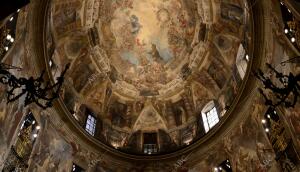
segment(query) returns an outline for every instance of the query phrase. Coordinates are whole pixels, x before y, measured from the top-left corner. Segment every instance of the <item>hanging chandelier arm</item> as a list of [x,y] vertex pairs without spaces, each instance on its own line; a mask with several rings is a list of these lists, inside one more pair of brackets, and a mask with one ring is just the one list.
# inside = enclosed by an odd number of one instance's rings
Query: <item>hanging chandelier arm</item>
[[284,88],[280,88],[275,85],[271,80],[271,79],[264,76],[262,76],[260,80],[261,80],[261,81],[264,85],[265,89],[267,89],[277,92],[275,93],[280,93],[285,92],[286,88],[286,85]]
[[53,99],[58,97],[59,95],[59,93],[61,89],[62,85],[64,81],[64,77],[66,73],[70,66],[70,63],[68,63],[65,68],[64,70],[61,74],[57,79],[57,82],[53,85],[49,86],[47,86],[51,84],[47,84],[45,89],[43,90],[45,91],[54,90],[54,92],[52,94],[53,97],[51,98],[47,98],[45,95],[44,100],[48,100],[52,101]]
[[265,103],[267,105],[269,105],[273,107],[274,105],[272,101],[273,100],[268,99],[268,98],[261,88],[258,89],[260,94],[264,97]]
[[271,78],[266,77],[262,71],[261,69],[257,69],[259,70],[253,74],[257,77],[255,78],[257,78],[263,83],[266,89],[272,89],[277,88],[270,79]]
[[287,79],[289,76],[288,75],[284,75],[284,74],[277,71],[271,64],[267,63],[266,62],[267,67],[273,72],[276,74],[276,78],[283,84],[285,84],[285,80],[283,79]]
[[18,70],[22,70],[22,68],[18,67],[3,63],[0,63],[0,70],[2,70],[6,71],[10,69]]
[[260,94],[264,97],[265,101],[265,104],[274,107],[276,107],[285,102],[286,102],[287,96],[288,98],[289,93],[286,88],[282,89],[283,88],[278,88],[273,84],[271,80],[266,78],[267,77],[261,76],[260,79],[264,84],[265,86],[265,88],[277,93],[278,94],[277,97],[280,101],[274,104],[272,100],[267,97],[265,93],[264,93],[262,89],[259,89]]
[[[61,87],[64,81],[64,77],[66,73],[69,68],[70,64],[67,64],[64,70],[61,74],[57,79],[57,81],[54,85],[50,85],[48,81],[45,87],[46,88],[38,88],[36,92],[32,95],[38,98],[33,99],[36,104],[44,109],[45,109],[52,106],[52,102],[57,98],[58,98]],[[52,97],[47,97],[47,92],[50,91],[55,91],[53,92],[52,93]],[[38,101],[40,100],[44,100],[46,101],[45,105],[44,105]]]
[[12,94],[13,95],[15,95],[11,92],[9,93],[7,97],[7,103],[9,103],[15,101],[25,94],[26,94],[27,91],[24,89],[22,89],[22,92],[16,96],[12,97],[14,98],[10,98]]
[[54,91],[54,94],[56,94],[60,89],[63,82],[58,82],[53,85],[47,86],[43,89],[41,89],[45,92],[50,91],[50,90]]
[[[20,70],[22,68],[19,68],[1,63],[0,64],[0,83],[1,83],[10,87],[7,93],[7,103],[15,101],[24,95],[25,95],[25,106],[29,105],[29,104],[33,103],[37,104],[41,108],[45,109],[52,106],[52,102],[59,96],[59,92],[64,81],[64,77],[66,73],[70,66],[70,64],[67,64],[64,70],[58,78],[56,84],[52,85],[48,82],[44,85],[44,77],[45,71],[42,71],[39,77],[35,79],[32,77],[28,78],[18,78],[12,74],[7,70],[12,69],[16,69]],[[22,92],[16,95],[13,93],[21,88]],[[44,100],[46,102],[40,102]],[[50,95],[51,92],[51,97]]]
[[283,67],[284,66],[288,63],[300,63],[300,56],[295,56],[297,57],[294,57],[280,63]]
[[49,98],[45,96],[47,95],[42,94],[35,94],[36,97],[43,100],[47,101],[51,101],[56,98],[58,97],[56,96],[51,97]]
[[[6,70],[5,70],[0,67],[0,75],[7,76],[7,77],[12,74],[10,72]],[[0,63],[0,65],[1,65],[1,64]]]
[[[269,106],[274,108],[278,106],[283,105],[287,108],[294,108],[297,103],[299,99],[300,93],[300,87],[299,83],[300,79],[300,74],[294,75],[294,74],[290,72],[288,76],[276,70],[272,65],[267,63],[267,68],[271,70],[269,74],[275,73],[276,77],[277,78],[279,82],[272,81],[270,77],[265,76],[261,69],[258,69],[258,71],[254,73],[256,78],[262,82],[264,86],[264,89],[272,92],[272,94],[271,98],[265,94],[263,90],[260,88],[259,89],[260,94],[264,97],[265,101],[265,105]],[[287,61],[280,63],[282,64],[289,63],[287,62],[294,63],[300,63],[300,56],[298,56]],[[281,84],[276,84],[276,83],[280,83]]]
[[46,88],[44,89],[48,90],[51,90],[55,88],[57,85],[59,90],[60,88],[60,87],[64,81],[64,77],[66,73],[70,66],[70,63],[68,63],[65,68],[64,70],[59,77],[56,78],[57,82],[53,85],[49,86],[47,86],[51,84],[47,84]]
[[24,84],[24,82],[25,78],[23,78],[17,79],[15,76],[11,75],[8,79],[8,86],[16,89],[17,88],[21,88]]
[[282,104],[283,103],[288,104],[292,104],[290,102],[286,101],[289,95],[290,94],[285,95],[281,97],[279,97],[280,102],[279,100],[275,105],[275,107],[276,107]]
[[[47,109],[49,107],[47,102],[46,105],[41,104],[38,100],[34,100],[34,101],[37,105],[43,109]],[[50,107],[51,107],[51,106],[50,105]]]

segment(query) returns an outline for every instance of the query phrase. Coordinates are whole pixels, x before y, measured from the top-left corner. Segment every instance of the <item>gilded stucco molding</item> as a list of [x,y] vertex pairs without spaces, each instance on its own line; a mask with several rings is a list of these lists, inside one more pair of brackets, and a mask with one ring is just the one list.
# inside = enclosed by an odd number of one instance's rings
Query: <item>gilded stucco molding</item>
[[[248,98],[253,97],[256,86],[256,81],[249,69],[246,75],[247,81],[243,83],[240,94],[236,99],[233,106],[228,111],[225,119],[220,122],[213,130],[202,139],[190,146],[176,152],[164,155],[152,156],[137,156],[124,153],[118,151],[105,145],[99,141],[87,135],[86,133],[69,112],[61,99],[56,102],[54,107],[61,120],[69,129],[75,133],[78,138],[83,140],[88,145],[101,152],[107,151],[111,158],[121,159],[129,161],[134,160],[138,162],[153,161],[161,161],[161,160],[173,162],[183,155],[194,151],[199,156],[199,152],[204,153],[217,142],[233,128],[239,124],[250,113],[243,113],[240,107],[249,106],[252,99]],[[32,51],[31,57],[34,58],[37,63],[35,68],[36,74],[42,69],[46,68],[48,72],[48,78],[52,78],[48,63],[49,58],[46,51],[45,44],[45,31],[48,11],[49,11],[49,0],[42,0],[40,1],[33,1],[30,20],[30,34],[33,44],[31,49]],[[249,63],[253,70],[260,66],[262,60],[265,55],[265,51],[264,42],[266,42],[264,35],[265,35],[266,31],[264,23],[266,23],[264,9],[265,5],[264,2],[259,1],[253,8],[254,29],[252,42],[253,60]],[[51,115],[56,115],[55,113],[51,113]]]

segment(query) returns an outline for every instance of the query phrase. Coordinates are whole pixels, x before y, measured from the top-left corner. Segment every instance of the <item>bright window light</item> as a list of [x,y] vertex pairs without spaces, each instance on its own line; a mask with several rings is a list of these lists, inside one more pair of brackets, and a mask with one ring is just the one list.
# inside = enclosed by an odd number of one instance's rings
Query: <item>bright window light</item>
[[89,134],[93,136],[95,135],[96,125],[96,118],[91,115],[88,115],[88,117],[86,123],[85,129]]
[[206,133],[212,128],[219,122],[219,117],[217,111],[215,107],[212,108],[212,109],[205,113],[202,113],[202,117],[204,126]]

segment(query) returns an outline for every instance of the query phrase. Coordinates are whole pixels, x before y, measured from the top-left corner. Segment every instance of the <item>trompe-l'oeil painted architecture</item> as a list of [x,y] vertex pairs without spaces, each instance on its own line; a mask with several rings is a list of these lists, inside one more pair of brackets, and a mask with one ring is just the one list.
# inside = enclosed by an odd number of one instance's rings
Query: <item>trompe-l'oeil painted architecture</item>
[[[4,16],[0,24],[0,52],[1,64],[11,67],[0,71],[1,82],[0,89],[0,169],[4,172],[22,171],[27,172],[161,172],[295,172],[300,171],[300,103],[300,6],[297,0],[116,0],[32,0],[24,6],[19,6],[9,15]],[[10,77],[21,78],[37,78],[42,75],[43,80],[25,86],[6,84],[6,79]],[[11,87],[18,87],[13,94],[18,94],[25,90],[27,94],[17,97],[14,101],[7,103],[7,97]],[[46,86],[62,83],[58,91]],[[279,99],[284,101],[275,106],[269,103]],[[29,93],[35,93],[35,99],[25,99]],[[54,97],[48,105],[46,97]],[[40,107],[39,102],[47,104],[46,108]],[[287,101],[296,104],[288,107]],[[49,88],[47,92],[41,88]]]

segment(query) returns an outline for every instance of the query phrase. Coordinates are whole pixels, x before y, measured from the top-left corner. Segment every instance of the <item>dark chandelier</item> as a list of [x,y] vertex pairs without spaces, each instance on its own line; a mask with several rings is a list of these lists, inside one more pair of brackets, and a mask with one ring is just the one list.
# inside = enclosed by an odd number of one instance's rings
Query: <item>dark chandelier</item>
[[[286,75],[278,71],[273,67],[269,64],[267,62],[267,66],[270,71],[270,77],[263,73],[261,69],[254,73],[255,76],[262,82],[264,86],[264,90],[260,87],[259,90],[260,94],[264,97],[265,101],[265,105],[273,107],[274,109],[278,106],[283,105],[287,108],[294,108],[298,100],[298,98],[300,94],[300,86],[298,82],[300,82],[300,74],[296,74],[296,75],[290,72],[288,75]],[[290,63],[300,63],[300,56],[288,60],[281,63],[282,66],[285,66],[285,64]],[[272,74],[275,74],[276,80],[272,82],[271,78]],[[269,96],[266,93],[266,91],[270,93]]]
[[35,79],[34,77],[24,78],[25,77],[18,78],[8,71],[12,69],[18,70],[22,70],[20,68],[5,64],[0,63],[0,83],[8,86],[8,90],[6,91],[7,103],[15,101],[24,95],[25,97],[24,106],[34,103],[40,107],[44,109],[52,107],[54,100],[59,97],[59,93],[62,85],[64,81],[64,76],[69,67],[69,63],[59,77],[57,77],[56,82],[52,86],[49,81],[45,82],[43,78],[45,71],[43,71],[39,77]]

